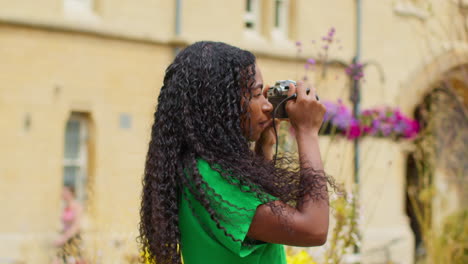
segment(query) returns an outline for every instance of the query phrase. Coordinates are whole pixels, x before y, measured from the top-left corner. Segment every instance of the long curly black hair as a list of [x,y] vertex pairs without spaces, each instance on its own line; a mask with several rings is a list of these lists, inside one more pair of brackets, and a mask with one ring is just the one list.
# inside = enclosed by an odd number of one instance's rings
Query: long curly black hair
[[157,104],[145,166],[140,215],[140,232],[139,241],[142,252],[146,252],[146,259],[157,264],[181,263],[180,238],[178,207],[181,192],[185,188],[191,192],[207,211],[220,229],[228,236],[235,240],[222,225],[223,216],[218,214],[213,208],[214,199],[210,198],[209,188],[197,169],[197,158],[202,158],[212,165],[230,184],[247,187],[240,190],[252,192],[262,201],[272,207],[274,212],[280,214],[284,211],[272,201],[271,195],[288,204],[294,205],[309,193],[313,192],[312,199],[327,199],[323,192],[327,187],[327,183],[334,184],[323,172],[300,169],[297,161],[289,158],[278,159],[276,165],[255,154],[251,149],[250,142],[243,133],[243,120],[249,120],[248,109],[251,96],[250,92],[255,80],[255,56],[250,52],[219,42],[197,42],[182,50],[167,69]]

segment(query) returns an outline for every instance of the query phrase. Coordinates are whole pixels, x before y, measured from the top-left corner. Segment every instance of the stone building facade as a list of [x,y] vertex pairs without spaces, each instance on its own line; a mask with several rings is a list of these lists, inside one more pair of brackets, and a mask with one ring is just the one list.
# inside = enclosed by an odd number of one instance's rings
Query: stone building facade
[[[335,60],[350,64],[359,44],[362,61],[374,62],[378,67],[368,67],[362,88],[362,107],[386,104],[399,107],[410,116],[422,99],[446,73],[468,63],[467,42],[448,39],[442,40],[436,36],[447,33],[438,27],[429,35],[425,29],[435,23],[451,25],[450,1],[433,1],[432,14],[419,1],[401,0],[364,1],[256,0],[245,1],[193,0],[117,0],[0,0],[0,194],[0,263],[48,263],[53,252],[51,244],[60,227],[60,192],[64,180],[74,183],[86,209],[83,232],[88,251],[95,263],[123,263],[130,256],[138,254],[136,244],[141,180],[152,118],[165,69],[180,49],[198,40],[213,40],[226,42],[255,52],[267,84],[279,79],[298,79],[302,74],[304,60],[317,55],[311,40],[320,40],[330,27],[335,27],[342,47],[330,54]],[[406,158],[411,149],[410,143],[396,143],[388,139],[365,138],[361,142],[361,166],[360,197],[364,209],[362,257],[364,262],[386,258],[386,245],[396,263],[413,263],[414,238],[405,209]],[[327,171],[351,187],[353,180],[353,150],[351,141],[339,139],[331,143],[329,137],[323,137],[321,142]],[[349,105],[349,82],[341,66],[332,65],[318,90],[321,98],[331,100],[342,98]],[[294,43],[299,39],[305,48],[298,54]],[[356,28],[363,29],[358,43]],[[463,81],[460,91],[467,91]]]

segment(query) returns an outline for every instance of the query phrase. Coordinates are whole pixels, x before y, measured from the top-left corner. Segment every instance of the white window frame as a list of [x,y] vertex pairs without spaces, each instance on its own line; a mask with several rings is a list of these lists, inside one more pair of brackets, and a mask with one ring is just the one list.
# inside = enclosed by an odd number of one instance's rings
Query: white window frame
[[[246,8],[244,18],[244,26],[246,31],[255,32],[259,33],[261,29],[260,25],[261,25],[260,15],[261,9],[261,0],[250,0],[251,6],[250,11],[247,11],[247,0],[246,3]],[[254,27],[250,28],[249,28],[245,25],[248,23],[252,23]]]
[[[79,167],[74,182],[76,197],[78,201],[85,201],[87,197],[86,192],[87,194],[88,170],[88,136],[89,132],[88,119],[84,116],[82,114],[72,113],[70,117],[67,121],[67,125],[69,121],[74,121],[79,122],[80,126],[79,135],[79,152],[77,158],[65,158],[65,146],[67,143],[65,137],[64,144],[63,171],[63,177],[65,177],[65,167],[70,166]],[[65,133],[66,135],[66,128]]]
[[[273,39],[277,39],[282,40],[288,39],[289,27],[290,20],[289,16],[290,6],[290,1],[288,0],[272,0],[273,2],[273,16],[274,14],[273,20],[272,35]],[[279,9],[281,10],[277,10],[277,3],[279,2],[281,3]],[[277,18],[279,23],[277,26]]]
[[430,15],[428,11],[425,9],[421,7],[421,3],[419,3],[416,1],[401,0],[397,2],[396,2],[393,7],[394,13],[400,16],[403,16],[417,18],[422,20],[426,20]]
[[95,0],[62,0],[63,2],[63,8],[65,16],[72,19],[91,20],[93,21],[97,19],[95,11]]

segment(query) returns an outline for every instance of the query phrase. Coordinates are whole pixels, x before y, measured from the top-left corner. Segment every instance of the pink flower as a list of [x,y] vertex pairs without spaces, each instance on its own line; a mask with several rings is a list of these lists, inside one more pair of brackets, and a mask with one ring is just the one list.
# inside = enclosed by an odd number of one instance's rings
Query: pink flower
[[347,138],[350,139],[354,139],[359,137],[360,135],[361,137],[361,130],[360,125],[358,121],[359,120],[353,119],[347,133]]
[[411,120],[408,124],[407,128],[403,133],[403,137],[406,138],[414,138],[418,134],[420,127],[419,128],[419,123],[415,120]]
[[335,127],[337,131],[345,135],[349,139],[354,139],[365,135],[372,136],[378,136],[383,137],[394,136],[398,138],[412,138],[416,137],[419,131],[419,123],[401,113],[400,109],[387,107],[380,107],[363,110],[356,120],[350,111],[340,99],[338,102],[334,102],[324,101],[323,104],[325,105],[327,110],[324,117],[324,122],[326,122],[333,127]]

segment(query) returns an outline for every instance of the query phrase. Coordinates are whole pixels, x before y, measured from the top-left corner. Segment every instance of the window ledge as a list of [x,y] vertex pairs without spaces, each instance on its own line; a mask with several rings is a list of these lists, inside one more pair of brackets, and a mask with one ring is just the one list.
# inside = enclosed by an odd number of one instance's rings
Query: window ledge
[[273,29],[271,32],[271,37],[274,43],[275,42],[279,42],[283,43],[285,42],[289,44],[290,44],[289,42],[293,43],[287,38],[287,36],[284,31],[283,31],[279,29]]
[[26,17],[22,15],[14,15],[3,13],[0,9],[0,24],[5,24],[30,27],[62,32],[77,32],[109,38],[130,41],[176,46],[186,46],[190,43],[186,38],[173,36],[163,37],[156,33],[149,33],[126,30],[110,25],[105,24],[102,20],[97,17],[98,21],[90,22],[93,20],[82,20],[70,18],[65,19],[65,16],[53,18],[33,17]]
[[245,29],[243,35],[243,42],[248,44],[249,46],[264,47],[269,43],[267,41],[258,31],[249,29]]
[[91,10],[85,9],[79,9],[65,8],[64,11],[64,18],[68,20],[84,22],[85,23],[96,24],[100,22],[100,18],[96,13]]
[[400,2],[395,5],[393,9],[396,14],[401,16],[405,16],[417,18],[422,20],[426,20],[429,16],[429,12],[424,9],[414,5],[415,4]]

